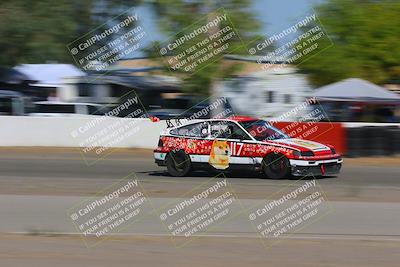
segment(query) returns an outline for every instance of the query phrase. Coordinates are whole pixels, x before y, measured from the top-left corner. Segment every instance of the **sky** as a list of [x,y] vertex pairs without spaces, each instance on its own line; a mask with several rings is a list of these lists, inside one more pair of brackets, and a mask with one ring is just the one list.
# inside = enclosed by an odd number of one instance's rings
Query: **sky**
[[[295,23],[302,19],[307,15],[314,13],[312,7],[319,3],[323,2],[325,0],[254,0],[251,8],[255,15],[262,25],[260,33],[266,36],[281,32],[283,30],[291,26]],[[168,38],[159,32],[157,25],[157,18],[156,16],[149,6],[142,6],[137,8],[137,11],[140,15],[142,23],[145,27],[149,37],[147,42],[154,41],[164,41]],[[143,56],[140,52],[135,57]]]
[[312,5],[313,6],[317,4],[323,2],[323,0],[253,0],[253,7],[254,13],[258,19],[262,22],[262,33],[270,35],[279,32],[295,23],[306,15],[313,13]]

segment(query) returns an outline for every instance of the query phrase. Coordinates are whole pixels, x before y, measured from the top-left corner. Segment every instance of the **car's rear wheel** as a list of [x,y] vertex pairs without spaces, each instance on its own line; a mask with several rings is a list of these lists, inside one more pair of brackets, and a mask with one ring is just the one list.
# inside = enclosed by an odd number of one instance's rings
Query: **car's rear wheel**
[[171,176],[180,177],[186,176],[191,170],[192,166],[190,158],[184,151],[180,150],[181,151],[172,152],[168,154],[166,160],[166,164],[168,172]]
[[263,171],[267,178],[276,179],[290,178],[290,163],[288,159],[282,154],[274,154],[274,153],[266,156],[263,160],[262,165]]

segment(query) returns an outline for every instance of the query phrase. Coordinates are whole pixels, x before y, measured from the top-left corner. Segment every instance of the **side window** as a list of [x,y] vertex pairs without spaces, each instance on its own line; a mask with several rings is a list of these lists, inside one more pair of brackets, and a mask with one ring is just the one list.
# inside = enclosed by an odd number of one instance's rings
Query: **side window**
[[171,134],[176,135],[188,137],[203,138],[209,137],[208,136],[208,123],[204,122],[200,123],[197,123],[180,127],[175,129],[171,130]]
[[215,122],[211,122],[211,137],[213,138],[232,139],[247,140],[251,140],[251,138],[236,124],[232,122],[228,121],[213,121]]

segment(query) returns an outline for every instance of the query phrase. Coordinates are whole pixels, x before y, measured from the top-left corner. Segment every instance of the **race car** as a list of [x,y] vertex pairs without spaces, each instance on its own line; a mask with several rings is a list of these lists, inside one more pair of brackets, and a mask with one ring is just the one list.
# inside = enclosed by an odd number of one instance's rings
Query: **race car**
[[166,166],[169,174],[173,176],[187,176],[192,170],[213,169],[222,171],[241,170],[250,170],[263,172],[264,177],[274,179],[290,178],[292,176],[303,176],[307,175],[322,176],[334,176],[339,174],[342,163],[341,155],[336,152],[334,147],[316,142],[307,140],[292,138],[276,128],[266,121],[244,116],[236,116],[222,119],[212,119],[190,122],[181,126],[169,128],[162,132],[159,139],[158,146],[154,151],[155,162],[160,166]]

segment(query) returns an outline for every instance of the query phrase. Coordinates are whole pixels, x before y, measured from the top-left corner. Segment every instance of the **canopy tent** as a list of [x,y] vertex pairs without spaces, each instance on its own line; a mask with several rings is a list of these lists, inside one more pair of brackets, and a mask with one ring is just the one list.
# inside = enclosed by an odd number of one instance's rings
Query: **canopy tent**
[[345,80],[321,87],[314,92],[313,96],[322,101],[353,101],[371,103],[400,103],[400,97],[399,95],[379,86],[364,80],[356,78],[345,79]]

